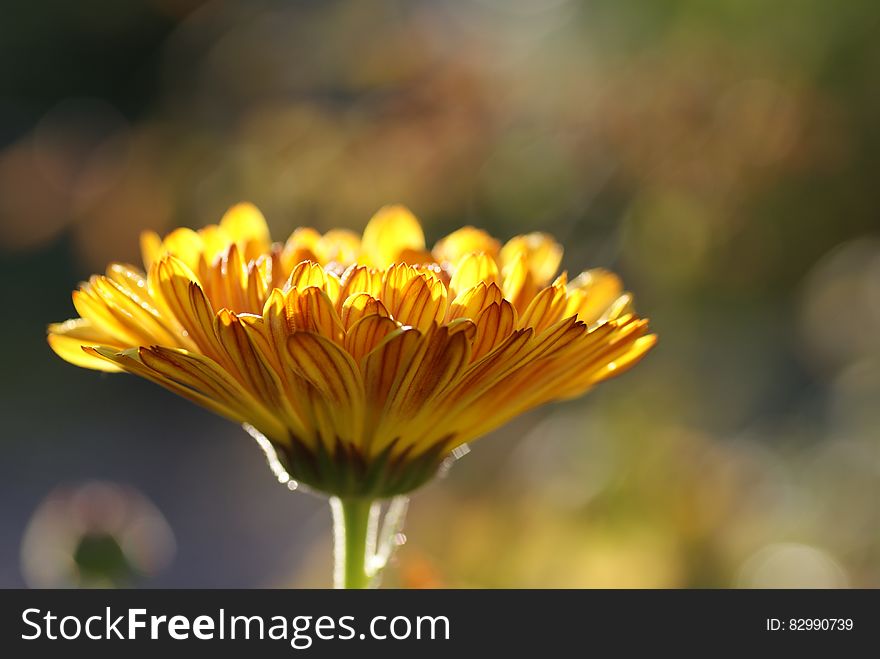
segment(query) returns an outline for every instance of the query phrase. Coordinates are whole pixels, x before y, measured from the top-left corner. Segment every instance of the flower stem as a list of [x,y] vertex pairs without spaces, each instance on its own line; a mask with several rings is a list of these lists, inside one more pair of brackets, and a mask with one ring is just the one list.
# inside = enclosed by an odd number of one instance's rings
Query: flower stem
[[336,588],[361,589],[370,587],[373,576],[369,565],[375,550],[375,529],[378,513],[378,503],[369,499],[332,497],[330,501],[334,524],[335,563],[334,584]]

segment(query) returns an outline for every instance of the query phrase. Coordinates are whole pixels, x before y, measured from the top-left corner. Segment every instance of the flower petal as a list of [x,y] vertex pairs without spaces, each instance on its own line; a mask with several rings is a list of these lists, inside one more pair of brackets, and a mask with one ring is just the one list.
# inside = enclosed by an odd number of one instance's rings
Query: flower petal
[[579,318],[588,324],[592,324],[601,318],[609,308],[622,294],[622,283],[616,275],[604,269],[594,269],[583,272],[567,285],[568,294],[565,315],[577,314]]
[[496,261],[490,256],[484,253],[470,253],[462,257],[457,263],[450,282],[450,289],[454,295],[472,288],[480,283],[487,285],[498,283],[499,273]]
[[362,293],[367,293],[375,298],[380,295],[382,288],[383,273],[377,269],[361,265],[353,265],[346,269],[341,276],[340,283],[341,283],[338,301],[340,305],[344,303],[352,296]]
[[363,374],[367,415],[365,422],[365,445],[364,450],[369,452],[372,439],[372,431],[378,422],[390,392],[409,363],[422,337],[421,331],[411,328],[400,328],[386,336],[382,342],[361,360],[360,367]]
[[529,270],[537,286],[541,287],[549,283],[557,271],[561,262],[563,251],[562,247],[548,234],[536,232],[514,237],[508,241],[501,250],[500,257],[503,267],[517,259],[520,255],[524,256]]
[[262,401],[271,409],[277,409],[281,403],[281,397],[278,379],[273,368],[261,356],[240,319],[230,311],[223,309],[217,315],[214,322],[214,327],[217,337],[226,357],[223,361],[231,375],[248,391],[252,393],[255,399]]
[[400,304],[391,312],[395,319],[401,323],[425,331],[435,322],[441,322],[446,314],[447,298],[446,287],[438,280],[429,278],[423,275],[418,275],[411,279],[402,290]]
[[336,262],[342,264],[351,264],[355,262],[361,250],[361,239],[356,233],[346,230],[330,230],[320,238],[315,247],[316,253],[322,263]]
[[214,312],[211,304],[192,272],[180,261],[172,256],[166,256],[152,268],[149,276],[151,280],[150,286],[155,289],[171,315],[180,325],[188,337],[198,348],[200,352],[210,357],[217,357],[221,351],[213,330]]
[[[450,332],[448,327],[435,325],[421,338],[405,368],[401,369],[398,376],[390,390],[372,440],[371,449],[374,453],[383,451],[397,436],[407,437],[409,445],[414,447],[416,453],[429,447],[432,438],[439,432],[445,434],[449,432],[449,428],[442,428],[442,420],[438,418],[438,408],[433,402],[448,391],[454,391],[470,360],[470,345],[464,332]],[[404,450],[406,445],[395,447],[396,451]]]
[[196,232],[187,228],[178,228],[166,236],[162,243],[160,257],[168,255],[172,255],[181,261],[192,270],[196,268],[202,253],[204,244],[200,235]]
[[472,346],[472,360],[478,360],[495,348],[513,332],[517,323],[517,314],[512,305],[506,299],[492,303],[483,310],[476,319],[476,333]]
[[362,318],[375,315],[386,317],[390,317],[390,314],[383,303],[368,293],[359,293],[349,297],[343,305],[341,317],[341,321],[346,330],[350,329],[356,323]]
[[287,355],[294,370],[323,396],[332,415],[332,422],[337,432],[337,437],[351,442],[361,439],[364,410],[364,388],[358,367],[352,357],[331,341],[321,336],[308,332],[296,332],[287,339]]
[[296,288],[303,290],[311,285],[323,289],[325,284],[326,278],[323,268],[317,262],[307,260],[299,263],[294,268],[285,284],[284,289]]
[[483,310],[494,303],[500,303],[504,297],[500,288],[494,283],[487,285],[481,281],[472,288],[462,292],[455,298],[450,306],[449,319],[468,318],[477,319]]
[[400,260],[400,254],[406,250],[422,251],[425,247],[425,239],[420,223],[408,209],[400,205],[382,207],[371,219],[363,232],[362,247],[366,264],[384,268]]
[[540,332],[561,319],[566,303],[567,298],[564,284],[558,283],[543,289],[535,296],[520,316],[518,323],[518,327],[533,327],[536,332]]
[[344,346],[357,364],[389,334],[398,329],[398,324],[387,316],[375,314],[363,317],[356,321],[346,333]]
[[286,294],[285,303],[285,311],[289,330],[314,332],[338,342],[342,341],[344,330],[342,323],[329,296],[320,288],[312,286],[302,290],[292,289]]
[[449,234],[437,242],[432,251],[434,258],[440,263],[456,264],[465,254],[483,252],[493,259],[497,258],[500,248],[500,243],[485,231],[469,226],[465,226]]
[[[221,219],[219,224],[228,234],[232,241],[239,243],[241,247],[246,248],[251,242],[258,249],[258,253],[264,251],[271,242],[268,226],[263,215],[256,206],[247,202],[241,202],[228,209]],[[256,255],[246,254],[250,258],[256,258]]]
[[157,260],[162,256],[162,240],[156,232],[147,230],[141,233],[140,238],[140,247],[142,259],[145,268],[147,269]]
[[119,349],[123,347],[110,335],[95,327],[88,319],[78,318],[64,322],[49,325],[47,340],[53,351],[66,361],[79,366],[96,370],[113,372],[121,370],[119,366],[101,357],[83,350],[83,346],[102,346]]
[[285,271],[290,271],[299,263],[305,260],[317,261],[318,257],[316,253],[318,244],[321,238],[320,233],[313,229],[308,227],[302,227],[296,229],[287,240],[281,254],[281,259],[282,265]]

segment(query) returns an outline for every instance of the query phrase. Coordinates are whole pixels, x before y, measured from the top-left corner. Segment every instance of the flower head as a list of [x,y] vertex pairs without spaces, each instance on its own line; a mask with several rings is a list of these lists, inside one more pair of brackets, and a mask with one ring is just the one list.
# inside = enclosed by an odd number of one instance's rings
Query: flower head
[[61,357],[84,368],[135,373],[232,420],[253,426],[268,439],[290,476],[316,489],[336,495],[383,497],[407,492],[426,481],[453,450],[543,402],[574,397],[636,363],[655,343],[614,273],[590,269],[569,281],[565,273],[556,276],[563,250],[549,235],[535,233],[516,237],[503,244],[473,226],[459,229],[427,249],[420,223],[400,205],[382,208],[369,222],[362,236],[340,229],[321,234],[310,228],[297,228],[284,245],[272,243],[263,215],[248,203],[229,209],[219,223],[196,231],[180,227],[162,239],[152,232],[142,235],[144,269],[116,263],[72,293],[79,318],[50,326],[48,342]]

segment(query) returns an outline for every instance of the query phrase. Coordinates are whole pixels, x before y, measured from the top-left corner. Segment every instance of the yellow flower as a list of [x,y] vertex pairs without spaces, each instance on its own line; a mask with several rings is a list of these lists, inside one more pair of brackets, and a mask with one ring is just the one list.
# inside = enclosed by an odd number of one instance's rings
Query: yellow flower
[[636,363],[655,343],[614,273],[591,269],[568,281],[565,272],[555,277],[563,250],[549,235],[536,233],[515,237],[503,245],[480,229],[463,227],[427,249],[421,225],[405,207],[384,207],[370,221],[361,237],[347,231],[296,230],[284,245],[272,243],[263,215],[248,203],[228,211],[218,224],[195,231],[181,227],[162,239],[152,232],[141,237],[145,270],[116,263],[72,293],[79,318],[49,326],[48,343],[63,359],[87,368],[135,373],[234,421],[253,426],[269,440],[290,476],[318,490],[345,497],[385,497],[407,492],[428,480],[451,451],[545,402],[573,397]]

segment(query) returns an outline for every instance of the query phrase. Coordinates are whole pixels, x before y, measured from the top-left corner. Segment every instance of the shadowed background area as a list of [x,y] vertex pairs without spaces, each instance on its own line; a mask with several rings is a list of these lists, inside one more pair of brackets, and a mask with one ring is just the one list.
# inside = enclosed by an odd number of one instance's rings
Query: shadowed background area
[[244,199],[258,204],[279,241],[299,225],[360,229],[384,203],[404,202],[424,221],[429,243],[465,223],[484,227],[502,238],[534,230],[550,231],[565,245],[569,273],[600,265],[619,271],[661,342],[638,368],[577,401],[541,408],[476,443],[445,477],[414,494],[402,548],[384,583],[403,586],[638,587],[880,586],[880,246],[877,176],[880,166],[880,9],[870,0],[765,3],[747,0],[653,2],[548,0],[237,2],[236,1],[6,2],[0,27],[0,250],[3,368],[0,384],[0,586],[127,585],[150,587],[329,586],[329,514],[324,500],[287,490],[273,479],[258,448],[242,430],[138,378],[79,370],[55,357],[45,343],[45,324],[75,316],[69,291],[111,261],[138,262],[138,233],[216,222],[227,207]]

